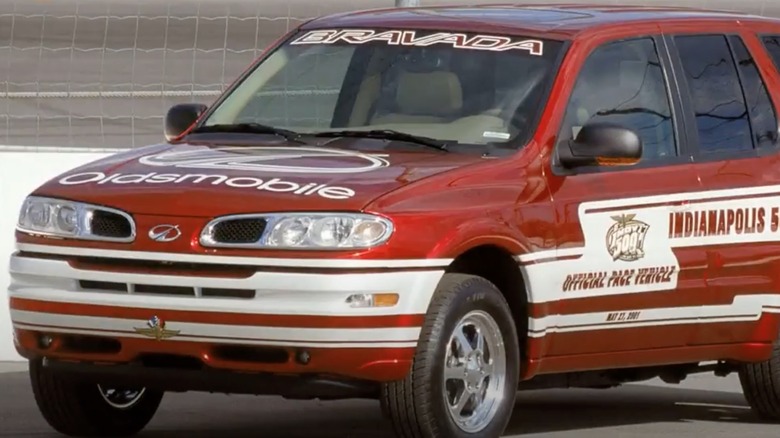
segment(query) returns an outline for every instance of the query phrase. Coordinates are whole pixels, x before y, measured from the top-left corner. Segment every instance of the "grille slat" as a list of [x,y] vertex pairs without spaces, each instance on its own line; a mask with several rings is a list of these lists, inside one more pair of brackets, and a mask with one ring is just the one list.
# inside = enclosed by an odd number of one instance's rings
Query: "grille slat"
[[249,299],[254,298],[256,293],[254,290],[244,289],[211,288],[202,288],[201,293],[203,297],[237,298]]
[[176,296],[195,296],[195,289],[191,287],[179,286],[148,285],[144,284],[137,284],[134,289],[134,293],[139,294],[169,295]]
[[[131,286],[135,294],[161,295],[170,296],[186,296],[197,297],[196,288],[187,286],[170,286],[164,285],[132,284],[117,282],[113,282],[86,280],[79,280],[79,287],[83,290],[110,292],[120,292],[129,293]],[[216,288],[203,288],[200,295],[205,298],[225,298],[248,299],[254,299],[257,291],[250,289]]]
[[267,222],[266,218],[237,218],[235,219],[229,219],[216,223],[211,231],[211,236],[214,242],[222,244],[250,244],[255,243],[260,240],[266,228]]
[[82,289],[90,289],[111,291],[128,292],[128,284],[123,283],[100,281],[82,280],[79,282]]

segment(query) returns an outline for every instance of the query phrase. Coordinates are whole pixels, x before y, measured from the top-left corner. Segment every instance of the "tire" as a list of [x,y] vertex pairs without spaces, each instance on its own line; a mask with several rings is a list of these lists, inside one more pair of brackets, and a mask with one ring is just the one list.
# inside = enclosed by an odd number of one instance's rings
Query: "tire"
[[[154,416],[161,402],[164,393],[147,389],[133,390],[138,396],[127,398],[105,398],[104,389],[97,384],[80,382],[69,376],[45,369],[39,359],[30,362],[29,370],[34,396],[40,412],[51,427],[61,434],[76,437],[126,437],[135,435],[143,429]],[[112,397],[123,396],[116,390]],[[115,400],[113,406],[109,399]]]
[[780,342],[776,342],[770,359],[762,362],[743,364],[739,367],[738,373],[743,393],[749,405],[755,414],[761,419],[768,422],[780,422]]
[[[518,385],[520,363],[519,344],[515,323],[508,304],[498,289],[484,278],[461,274],[445,274],[434,295],[424,322],[409,375],[404,380],[382,384],[380,401],[383,412],[392,424],[397,438],[496,438],[502,435],[507,426],[513,411]],[[489,387],[492,403],[484,404],[484,416],[479,415],[479,407],[475,416],[484,418],[468,427],[459,426],[450,410],[450,401],[456,402],[461,399],[458,395],[467,382],[478,383],[480,375],[477,370],[467,375],[464,368],[458,368],[457,378],[445,380],[446,361],[452,360],[450,353],[457,350],[452,347],[468,341],[473,346],[476,338],[470,338],[471,330],[462,330],[464,320],[470,328],[472,323],[482,326],[488,362],[492,362],[492,379],[481,385],[482,392]],[[474,414],[471,400],[459,414]],[[458,327],[466,340],[458,341],[452,338]],[[503,340],[503,355],[500,345],[496,340]],[[470,363],[479,365],[479,359],[474,359]],[[460,369],[464,373],[461,381]]]

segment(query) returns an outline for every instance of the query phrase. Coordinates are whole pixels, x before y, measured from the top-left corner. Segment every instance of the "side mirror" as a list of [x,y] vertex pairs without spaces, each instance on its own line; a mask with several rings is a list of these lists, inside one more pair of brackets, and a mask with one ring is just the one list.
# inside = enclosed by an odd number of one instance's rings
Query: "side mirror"
[[165,125],[164,129],[166,139],[169,141],[177,137],[187,130],[207,109],[207,105],[196,103],[186,103],[184,104],[177,104],[170,108],[165,117]]
[[567,168],[590,165],[619,166],[636,164],[641,158],[643,149],[640,137],[632,130],[618,125],[606,123],[592,123],[583,127],[574,140],[564,143],[559,149],[559,159],[561,164]]

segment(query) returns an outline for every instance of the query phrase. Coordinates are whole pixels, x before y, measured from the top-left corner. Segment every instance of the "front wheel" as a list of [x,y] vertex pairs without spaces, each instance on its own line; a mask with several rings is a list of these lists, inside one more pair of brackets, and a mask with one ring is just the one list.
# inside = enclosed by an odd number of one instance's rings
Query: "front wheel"
[[62,434],[77,437],[125,437],[134,435],[141,431],[155,415],[163,396],[163,392],[140,388],[115,388],[76,381],[71,377],[45,368],[39,360],[30,361],[29,370],[34,396],[40,412],[51,427]]
[[498,289],[484,278],[461,274],[446,274],[435,293],[424,324],[410,373],[405,380],[383,384],[381,402],[384,413],[390,419],[399,438],[459,438],[471,437],[490,438],[499,437],[506,427],[512,414],[518,383],[520,365],[518,336],[512,314],[506,301]]

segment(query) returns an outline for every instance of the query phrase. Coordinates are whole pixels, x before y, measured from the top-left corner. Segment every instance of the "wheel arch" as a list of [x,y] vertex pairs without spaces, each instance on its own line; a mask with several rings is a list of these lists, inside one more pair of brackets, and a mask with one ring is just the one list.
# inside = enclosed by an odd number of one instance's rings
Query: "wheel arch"
[[491,282],[496,286],[507,301],[516,326],[522,362],[528,360],[528,321],[530,300],[526,280],[512,251],[505,247],[492,243],[483,243],[469,248],[460,253],[446,269],[446,273],[456,273],[473,275],[481,277]]

